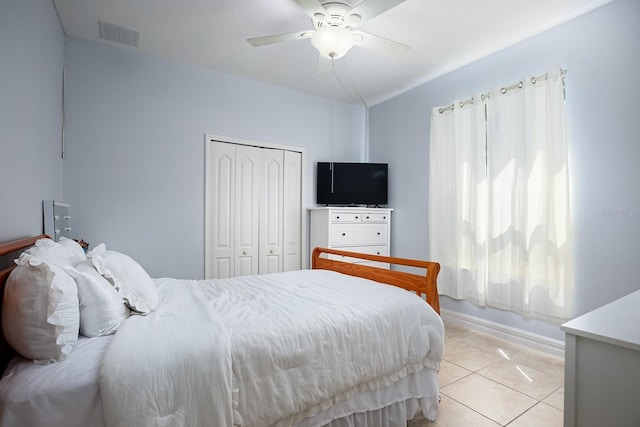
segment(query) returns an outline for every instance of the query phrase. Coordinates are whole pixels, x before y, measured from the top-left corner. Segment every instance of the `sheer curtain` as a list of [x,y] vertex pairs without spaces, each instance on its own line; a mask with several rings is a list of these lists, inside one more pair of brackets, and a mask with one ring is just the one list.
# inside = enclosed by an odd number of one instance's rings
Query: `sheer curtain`
[[438,282],[439,292],[457,299],[466,299],[483,306],[486,299],[486,228],[487,198],[485,138],[486,134],[485,109],[485,96],[479,95],[473,98],[477,101],[462,104],[458,101],[446,108],[432,110],[429,179],[429,227],[430,257],[442,264]]
[[442,264],[442,272],[438,282],[441,293],[457,299],[466,299],[478,304],[519,312],[527,316],[559,321],[570,318],[573,310],[569,197],[568,158],[562,76],[560,69],[556,68],[547,73],[546,78],[526,78],[519,84],[512,87],[491,90],[487,104],[476,102],[444,111],[434,108],[431,119],[429,205],[430,256]]

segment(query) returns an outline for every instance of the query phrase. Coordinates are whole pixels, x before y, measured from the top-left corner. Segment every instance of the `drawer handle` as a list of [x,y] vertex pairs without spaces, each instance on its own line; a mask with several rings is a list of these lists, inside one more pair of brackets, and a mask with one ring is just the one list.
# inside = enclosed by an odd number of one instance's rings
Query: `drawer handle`
[[342,233],[342,236],[346,236],[346,233]]
[[382,216],[384,217],[382,218],[386,220],[386,216]]
[[358,219],[360,217],[356,216],[355,215],[355,219]]
[[366,216],[366,219],[369,219],[370,217],[371,216]]
[[242,252],[243,255],[247,255],[247,252],[245,251]]
[[381,235],[381,233],[379,232],[377,232],[377,235]]
[[378,250],[377,255],[380,255],[380,252]]
[[340,219],[340,216],[336,216],[336,219]]

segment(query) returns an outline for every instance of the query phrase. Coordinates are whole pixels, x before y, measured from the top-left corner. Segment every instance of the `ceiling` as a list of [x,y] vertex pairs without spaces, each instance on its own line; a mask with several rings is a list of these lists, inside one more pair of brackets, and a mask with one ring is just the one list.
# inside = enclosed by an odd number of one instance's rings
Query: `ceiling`
[[[248,38],[313,29],[311,18],[292,0],[53,0],[67,36],[110,43],[99,38],[99,21],[117,25],[139,32],[138,48],[123,46],[161,57],[208,68],[310,93],[329,96],[355,103],[363,101],[370,106],[569,20],[612,1],[604,0],[408,0],[361,25],[360,29],[411,46],[409,52],[398,58],[387,57],[358,47],[351,49],[344,58],[336,60],[335,73],[317,74],[318,53],[307,39],[290,42],[254,47],[247,42]],[[355,6],[363,0],[340,0]]]

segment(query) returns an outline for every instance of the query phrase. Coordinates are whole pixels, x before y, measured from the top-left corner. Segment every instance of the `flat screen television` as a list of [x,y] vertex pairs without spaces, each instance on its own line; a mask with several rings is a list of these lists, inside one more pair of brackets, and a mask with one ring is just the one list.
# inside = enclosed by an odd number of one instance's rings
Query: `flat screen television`
[[388,163],[356,163],[334,162],[317,162],[317,204],[322,205],[385,205],[388,201]]

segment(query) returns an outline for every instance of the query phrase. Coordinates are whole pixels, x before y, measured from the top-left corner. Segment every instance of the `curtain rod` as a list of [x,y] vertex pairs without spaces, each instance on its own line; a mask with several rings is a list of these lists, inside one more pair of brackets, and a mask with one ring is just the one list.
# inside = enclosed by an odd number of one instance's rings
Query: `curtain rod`
[[[521,81],[509,86],[503,87],[499,90],[501,94],[505,94],[510,90],[522,88],[525,82]],[[548,77],[548,73],[535,77],[531,77],[531,83],[534,84],[539,80],[546,80]],[[458,107],[462,108],[467,105],[474,103],[474,98],[471,98],[464,101],[458,101]],[[441,114],[446,111],[453,110],[457,106],[452,103],[451,105],[445,107],[441,107],[437,110]],[[564,90],[565,81],[564,78],[567,72],[567,71],[561,68],[561,74],[563,82],[563,92]],[[490,93],[480,94],[481,102],[490,97]]]

